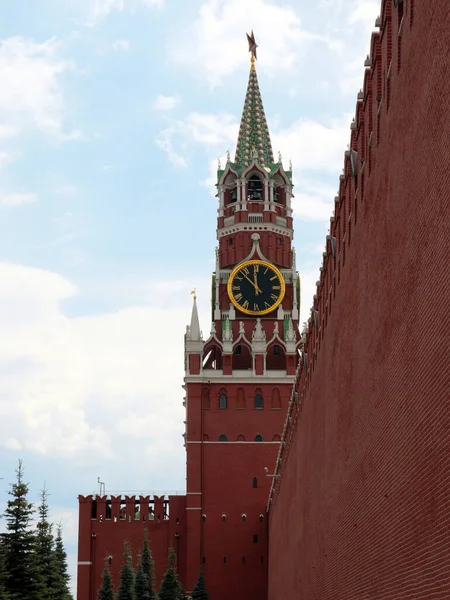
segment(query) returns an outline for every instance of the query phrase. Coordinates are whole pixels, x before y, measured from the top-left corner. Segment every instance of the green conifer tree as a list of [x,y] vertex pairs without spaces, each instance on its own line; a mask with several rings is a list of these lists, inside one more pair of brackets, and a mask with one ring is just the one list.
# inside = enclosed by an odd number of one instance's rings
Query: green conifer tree
[[36,561],[42,580],[41,600],[51,600],[54,596],[54,592],[57,575],[55,571],[54,556],[54,539],[52,531],[52,525],[49,521],[48,491],[44,487],[40,494],[41,502],[38,508],[39,520],[36,526],[35,545]]
[[24,473],[22,462],[20,459],[16,471],[16,482],[12,484],[9,494],[13,498],[8,501],[4,515],[6,522],[6,532],[3,536],[4,543],[5,581],[6,592],[15,600],[42,600],[43,582],[36,559],[35,546],[35,537],[31,527],[31,522],[33,514],[33,505],[29,503],[27,497],[29,490],[28,485],[23,481]]
[[206,588],[204,578],[203,567],[201,567],[200,570],[197,582],[193,590],[192,595],[192,600],[209,600],[209,595]]
[[9,596],[6,591],[6,577],[5,560],[5,556],[4,537],[0,533],[0,600],[9,600]]
[[120,582],[117,595],[117,600],[134,600],[134,575],[132,565],[132,559],[129,545],[126,541],[124,545],[123,562],[120,575]]
[[148,533],[145,529],[144,535],[144,539],[142,552],[140,558],[140,565],[142,565],[142,569],[147,577],[148,585],[149,596],[150,600],[157,600],[156,586],[155,582],[154,563],[151,550],[149,546],[148,537]]
[[53,553],[53,579],[54,583],[52,600],[74,600],[69,588],[70,580],[70,576],[68,572],[67,558],[67,554],[64,547],[62,536],[62,526],[58,524],[57,533],[55,540],[55,545]]
[[168,567],[163,577],[159,592],[159,600],[184,600],[184,593],[181,586],[176,569],[176,555],[173,549],[169,547],[168,562]]
[[97,600],[114,600],[114,590],[112,578],[107,562],[105,559],[105,564],[102,576],[102,584],[98,592]]
[[136,574],[135,579],[134,586],[135,600],[151,600],[149,586],[148,577],[145,573],[142,566],[142,562],[140,561]]

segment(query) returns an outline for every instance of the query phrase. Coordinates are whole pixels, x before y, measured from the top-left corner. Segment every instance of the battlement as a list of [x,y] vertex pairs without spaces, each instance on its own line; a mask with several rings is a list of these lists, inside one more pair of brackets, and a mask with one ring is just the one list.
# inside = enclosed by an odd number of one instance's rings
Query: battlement
[[[170,502],[169,497],[163,496],[150,496],[106,495],[102,496],[94,495],[84,496],[80,495],[78,498],[80,504],[90,504],[91,519],[101,522],[111,520],[114,522],[121,520],[130,522],[135,521],[160,521],[169,519],[169,512]],[[179,496],[175,497],[179,500]]]
[[[361,246],[352,247],[355,228],[364,228],[364,218],[367,212],[376,209],[374,203],[376,194],[389,192],[372,189],[379,183],[380,174],[376,168],[378,158],[391,149],[386,131],[395,119],[399,128],[399,99],[396,94],[403,87],[408,86],[408,68],[404,74],[406,62],[413,63],[418,50],[410,34],[415,24],[415,11],[414,0],[402,0],[395,7],[391,0],[382,0],[380,14],[375,23],[376,30],[371,34],[370,51],[364,63],[363,88],[358,92],[354,118],[350,125],[350,139],[348,147],[344,154],[344,166],[339,178],[338,191],[334,201],[334,209],[325,243],[322,263],[309,318],[302,333],[302,357],[297,369],[274,473],[279,476],[282,463],[286,460],[295,430],[295,424],[302,410],[304,400],[314,374],[315,367],[326,339],[326,332],[335,302],[339,297],[341,277],[351,254],[365,251]],[[280,484],[280,477],[274,477],[267,505],[268,510]],[[407,127],[411,114],[409,105],[404,111],[405,117],[402,127]],[[373,181],[373,172],[377,172],[377,181]],[[367,196],[371,197],[371,203],[366,202]]]

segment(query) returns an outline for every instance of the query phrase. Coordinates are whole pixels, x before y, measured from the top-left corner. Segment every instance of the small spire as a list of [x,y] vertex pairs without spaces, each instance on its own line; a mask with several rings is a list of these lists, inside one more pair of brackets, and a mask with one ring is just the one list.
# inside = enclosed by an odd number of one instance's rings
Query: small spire
[[189,330],[189,339],[192,341],[197,341],[201,340],[201,334],[198,313],[196,299],[197,298],[195,288],[191,293],[193,296],[193,304],[191,318],[191,322]]

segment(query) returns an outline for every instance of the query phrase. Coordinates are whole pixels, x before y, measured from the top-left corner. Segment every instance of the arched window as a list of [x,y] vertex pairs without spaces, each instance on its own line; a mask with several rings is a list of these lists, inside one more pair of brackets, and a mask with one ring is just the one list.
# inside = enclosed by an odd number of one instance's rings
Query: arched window
[[279,434],[274,434],[272,440],[275,441],[281,441],[281,438]]
[[274,388],[272,392],[272,396],[271,407],[272,409],[277,410],[281,409],[281,402],[279,390],[278,388]]
[[225,393],[221,393],[219,397],[219,409],[227,409],[227,396]]
[[227,436],[225,434],[221,434],[219,437],[219,441],[222,442],[226,442],[227,440]]
[[262,442],[263,440],[263,436],[261,434],[257,434],[255,437],[255,441],[258,442]]
[[263,201],[262,192],[262,182],[258,175],[255,174],[250,177],[248,181],[248,200],[253,201]]
[[257,477],[254,477],[253,480],[253,488],[257,488],[258,486],[258,481]]
[[243,388],[238,388],[237,393],[236,408],[241,410],[245,409],[246,401],[245,396],[245,392]]
[[259,392],[258,391],[255,395],[254,400],[254,408],[257,409],[263,409],[264,402],[263,401],[263,397],[261,393]]

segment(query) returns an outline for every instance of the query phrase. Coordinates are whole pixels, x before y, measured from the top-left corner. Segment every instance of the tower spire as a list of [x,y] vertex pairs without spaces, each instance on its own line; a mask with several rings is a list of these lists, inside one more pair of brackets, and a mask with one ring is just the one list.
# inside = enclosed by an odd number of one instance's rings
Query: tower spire
[[256,43],[253,30],[250,35],[246,34],[251,54],[251,64],[247,91],[241,121],[236,151],[235,162],[239,167],[245,167],[249,165],[252,158],[253,150],[255,150],[258,161],[265,166],[273,165],[274,161],[269,131],[266,119],[257,77],[255,63],[257,56],[257,50],[258,44]]
[[191,321],[189,329],[189,334],[188,339],[191,341],[197,341],[201,340],[201,334],[198,313],[197,305],[196,300],[196,294],[195,290],[190,294],[193,294],[193,304],[191,317]]

